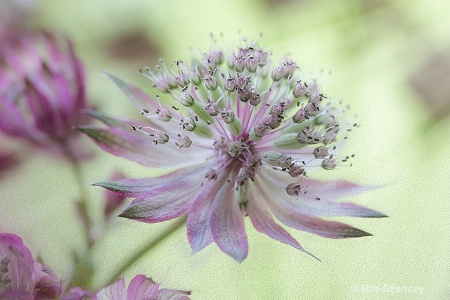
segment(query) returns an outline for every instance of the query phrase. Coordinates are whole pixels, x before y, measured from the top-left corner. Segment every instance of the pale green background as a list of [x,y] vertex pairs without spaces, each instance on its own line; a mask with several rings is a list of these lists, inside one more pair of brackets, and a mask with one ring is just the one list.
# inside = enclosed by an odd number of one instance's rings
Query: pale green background
[[[155,249],[125,274],[127,281],[140,272],[150,276],[164,287],[192,290],[192,299],[450,299],[450,210],[449,187],[450,128],[448,117],[429,128],[430,115],[424,104],[409,88],[408,78],[420,65],[431,50],[450,47],[450,4],[446,1],[374,1],[288,1],[277,7],[258,0],[202,1],[106,1],[49,1],[43,1],[35,15],[38,23],[55,28],[73,38],[80,56],[87,66],[90,98],[105,112],[126,117],[138,115],[132,106],[100,72],[108,71],[149,90],[151,84],[136,73],[136,68],[145,65],[155,66],[157,57],[142,61],[118,62],[107,56],[104,44],[116,34],[140,27],[160,48],[167,61],[178,59],[189,61],[191,54],[189,47],[207,50],[210,32],[223,34],[230,45],[239,39],[238,31],[251,38],[263,33],[260,44],[273,51],[275,60],[287,52],[306,72],[332,71],[324,86],[325,93],[335,99],[342,99],[351,105],[361,127],[352,134],[346,150],[356,154],[352,167],[343,167],[331,172],[319,171],[313,175],[329,178],[344,178],[362,183],[387,185],[350,200],[387,213],[391,217],[383,219],[339,219],[372,233],[373,237],[343,240],[329,240],[306,233],[290,230],[304,247],[322,259],[321,263],[302,253],[256,232],[247,219],[250,249],[248,258],[240,265],[213,245],[192,256],[184,228]],[[24,143],[13,143],[25,159],[19,171],[1,180],[0,230],[20,234],[34,254],[39,256],[63,279],[69,276],[72,250],[83,246],[82,236],[72,207],[78,192],[68,164],[30,148]],[[95,248],[94,256],[98,269],[94,285],[98,289],[122,260],[168,226],[169,222],[153,225],[118,219],[114,228]],[[88,145],[97,152],[97,158],[84,166],[86,184],[106,179],[113,170],[122,169],[128,176],[139,177],[153,175],[154,171],[100,151],[85,139]],[[420,286],[425,293],[375,293],[375,289],[386,286]],[[89,187],[92,215],[99,218],[103,191],[99,188]],[[362,2],[381,3],[379,8],[365,12],[360,9]],[[441,84],[449,84],[449,78]]]

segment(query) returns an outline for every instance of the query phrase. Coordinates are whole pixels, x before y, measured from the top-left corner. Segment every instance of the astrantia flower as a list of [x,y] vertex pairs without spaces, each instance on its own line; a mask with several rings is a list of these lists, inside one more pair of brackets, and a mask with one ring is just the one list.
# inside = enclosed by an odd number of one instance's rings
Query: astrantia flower
[[37,262],[35,262],[30,252],[19,237],[13,234],[0,234],[0,299],[5,300],[20,300],[43,299],[53,299],[60,295],[61,291],[61,283],[48,268]]
[[80,110],[86,107],[86,103],[84,71],[81,63],[76,56],[71,42],[46,32],[37,34],[23,34],[3,44],[0,54],[0,130],[8,136],[24,138],[38,145],[53,148],[60,149],[62,144],[71,148],[75,147],[75,143],[73,126],[79,124],[81,115]]
[[127,289],[123,277],[115,283],[107,287],[103,288],[97,293],[93,294],[80,288],[75,288],[70,291],[68,295],[62,298],[64,300],[108,300],[112,299],[117,300],[135,300],[148,299],[163,300],[167,299],[176,300],[189,300],[190,292],[177,290],[165,289],[160,289],[160,285],[144,275],[136,275],[131,281]]
[[275,221],[274,217],[288,226],[329,238],[342,238],[368,236],[366,232],[345,224],[318,218],[335,216],[384,217],[382,213],[352,203],[336,202],[338,198],[359,193],[368,188],[346,181],[321,181],[307,176],[310,170],[319,167],[329,170],[347,161],[348,157],[339,157],[335,152],[341,141],[340,134],[353,128],[339,118],[344,110],[336,106],[323,95],[316,80],[306,80],[300,76],[297,65],[287,56],[273,66],[269,59],[270,53],[254,43],[244,42],[235,52],[224,52],[214,46],[190,65],[178,60],[168,67],[161,63],[154,72],[148,68],[141,71],[164,95],[152,98],[133,85],[129,85],[113,76],[109,76],[139,109],[144,118],[139,121],[116,119],[94,111],[90,113],[110,127],[83,127],[79,129],[89,135],[104,150],[153,168],[170,168],[175,170],[159,177],[143,179],[127,179],[97,183],[96,185],[136,198],[120,216],[149,223],[160,222],[188,214],[187,224],[188,238],[194,253],[213,242],[224,252],[240,262],[247,257],[248,245],[243,217],[248,216],[256,230],[284,243],[306,252],[292,236]]

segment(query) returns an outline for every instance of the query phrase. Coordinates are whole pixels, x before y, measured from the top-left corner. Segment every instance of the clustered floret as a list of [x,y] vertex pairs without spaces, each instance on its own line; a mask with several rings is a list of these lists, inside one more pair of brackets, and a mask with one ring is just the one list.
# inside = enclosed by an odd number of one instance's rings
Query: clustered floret
[[[312,162],[299,161],[282,153],[297,150],[311,145],[316,147],[309,152],[305,150],[301,154],[310,153],[315,160],[321,160],[320,165],[327,170],[333,169],[339,164],[333,153],[338,134],[348,124],[342,125],[335,116],[340,113],[333,104],[323,102],[327,97],[322,93],[316,80],[307,81],[300,77],[297,65],[288,56],[282,59],[272,69],[270,59],[271,53],[258,46],[257,42],[249,42],[244,39],[236,52],[225,53],[221,50],[216,49],[214,41],[209,52],[204,53],[190,64],[177,60],[168,68],[162,59],[154,71],[147,67],[139,72],[150,79],[159,91],[171,96],[177,105],[166,108],[161,107],[152,112],[144,107],[141,114],[149,118],[155,118],[164,122],[177,122],[182,132],[173,134],[152,128],[146,131],[133,125],[133,129],[141,130],[150,136],[155,144],[164,144],[173,139],[178,148],[189,148],[194,141],[185,132],[191,132],[200,137],[213,138],[212,147],[218,151],[224,165],[230,157],[240,160],[242,163],[235,179],[236,186],[243,186],[245,181],[251,178],[258,164],[253,164],[252,160],[261,155],[257,163],[269,164],[293,177],[306,176],[305,167]],[[274,150],[277,163],[273,164],[274,157],[264,155],[267,150]],[[158,94],[158,100],[163,101]]]

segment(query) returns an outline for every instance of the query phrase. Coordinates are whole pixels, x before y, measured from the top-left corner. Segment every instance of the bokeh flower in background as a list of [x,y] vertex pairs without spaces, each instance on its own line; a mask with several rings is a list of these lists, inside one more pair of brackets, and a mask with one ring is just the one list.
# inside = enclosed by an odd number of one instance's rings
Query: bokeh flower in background
[[34,260],[30,252],[19,237],[13,234],[0,234],[0,299],[7,300],[49,299],[53,299],[60,295],[61,291],[61,282],[55,276],[52,271],[40,263]]
[[131,281],[127,289],[123,278],[121,278],[112,285],[102,288],[98,293],[94,294],[84,290],[81,288],[74,288],[70,290],[68,295],[62,298],[64,300],[81,300],[85,299],[100,300],[107,300],[111,299],[124,300],[136,300],[147,299],[164,300],[168,299],[175,300],[189,300],[190,291],[186,291],[167,289],[160,289],[160,285],[144,275],[136,275]]
[[159,284],[143,275],[138,275],[133,278],[127,290],[123,277],[111,285],[103,288],[97,293],[90,292],[81,287],[72,287],[64,297],[63,284],[53,273],[49,268],[34,260],[30,251],[23,243],[22,239],[16,235],[2,233],[0,236],[0,299],[5,300],[57,299],[72,300],[77,300],[90,299],[94,300],[121,299],[125,300],[158,299],[190,300],[190,292],[186,291],[167,289],[161,289]]
[[0,130],[6,135],[16,138],[23,138],[35,145],[51,150],[75,157],[83,155],[77,141],[78,134],[72,127],[82,122],[81,110],[86,107],[85,78],[84,71],[82,64],[75,54],[74,48],[71,42],[52,33],[48,32],[31,33],[23,32],[4,43],[0,52]]
[[288,232],[275,222],[273,215],[287,226],[329,238],[345,238],[366,236],[371,234],[346,224],[319,218],[335,216],[370,217],[385,217],[383,213],[351,203],[334,201],[340,198],[371,189],[345,180],[325,181],[309,178],[308,173],[320,167],[329,171],[342,164],[349,164],[350,156],[340,156],[338,152],[347,134],[356,124],[345,121],[345,109],[322,94],[318,81],[299,74],[297,65],[288,57],[283,58],[272,68],[269,53],[254,42],[244,40],[235,53],[219,49],[214,42],[209,52],[203,53],[190,65],[179,60],[168,67],[162,63],[154,72],[148,68],[140,72],[153,82],[155,87],[172,98],[157,97],[152,99],[135,86],[127,84],[113,76],[109,76],[140,110],[145,119],[141,121],[116,119],[99,113],[90,113],[110,127],[80,126],[80,130],[88,135],[104,150],[150,167],[176,169],[160,177],[144,179],[127,179],[103,182],[95,184],[131,197],[136,198],[120,216],[148,223],[161,222],[187,214],[187,231],[192,250],[196,252],[215,242],[221,250],[240,262],[248,256],[248,243],[244,225],[244,216],[248,216],[256,229],[272,238],[308,253]]
[[127,64],[127,66],[136,62],[149,61],[156,61],[161,54],[161,50],[157,40],[151,37],[143,27],[130,28],[123,29],[107,39],[103,44],[102,52],[103,51],[110,56],[113,61],[121,61]]
[[422,65],[412,74],[411,74],[409,82],[411,87],[423,104],[423,106],[428,112],[434,121],[445,118],[450,112],[450,86],[447,84],[450,77],[450,56],[447,48],[447,52],[443,50],[436,53],[436,51],[429,53]]

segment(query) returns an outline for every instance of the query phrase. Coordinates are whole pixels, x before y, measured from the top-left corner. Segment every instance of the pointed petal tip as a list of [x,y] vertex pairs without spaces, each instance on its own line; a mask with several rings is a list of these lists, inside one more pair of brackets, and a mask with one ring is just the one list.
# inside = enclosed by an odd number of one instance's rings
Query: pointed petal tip
[[202,250],[205,249],[206,246],[194,247],[193,248],[191,244],[191,251],[190,255],[193,256],[198,253]]
[[100,112],[95,110],[89,109],[83,109],[81,112],[84,114],[89,115],[89,116],[94,118],[99,119],[99,116],[104,115]]
[[126,83],[119,78],[105,71],[102,71],[101,73],[111,80],[118,86],[120,87],[126,84]]
[[111,74],[106,71],[101,71],[100,73],[105,76],[111,79],[117,78],[117,77]]
[[78,130],[82,132],[86,132],[87,128],[84,126],[74,126],[74,129]]
[[74,129],[84,133],[93,138],[95,138],[96,134],[98,131],[98,129],[91,126],[85,126],[81,125],[79,126],[74,126]]
[[134,219],[134,218],[130,212],[130,210],[129,209],[125,209],[123,212],[118,215],[118,217],[120,217],[130,219]]
[[301,251],[307,254],[315,259],[320,262],[322,262],[319,258],[310,252],[304,249],[300,249]]
[[191,248],[191,251],[190,256],[193,256],[199,252],[199,249],[195,249]]
[[379,212],[377,212],[378,214],[371,217],[374,218],[382,218],[389,217],[389,216],[383,213]]
[[113,188],[112,187],[111,182],[101,181],[103,182],[96,182],[91,184],[91,186],[97,186],[109,189]]
[[116,216],[118,217],[125,218],[129,218],[126,213],[126,211],[123,212]]
[[130,205],[121,212],[118,216],[119,217],[131,219],[139,219],[139,215],[138,217],[136,213],[137,213],[136,207],[132,205]]
[[246,259],[247,255],[246,253],[245,255],[241,256],[232,256],[232,258],[238,262],[240,264]]
[[374,235],[365,231],[361,230],[357,229],[359,230],[356,230],[356,231],[352,233],[353,234],[345,237],[361,237],[368,236],[372,236]]
[[358,217],[369,218],[384,218],[389,216],[381,212],[374,210],[370,209],[366,209],[369,211],[364,213],[363,213]]
[[102,187],[109,190],[116,192],[121,192],[116,189],[114,189],[114,185],[111,184],[111,182],[94,182],[96,183],[92,183],[91,186]]

